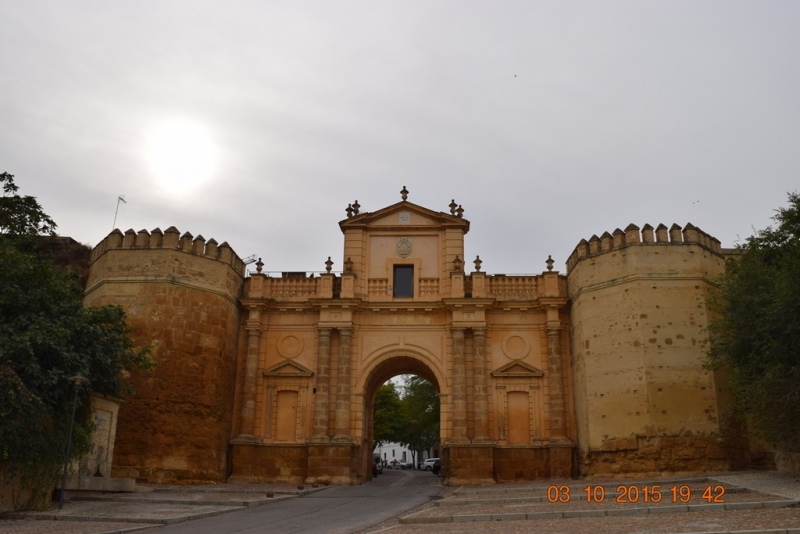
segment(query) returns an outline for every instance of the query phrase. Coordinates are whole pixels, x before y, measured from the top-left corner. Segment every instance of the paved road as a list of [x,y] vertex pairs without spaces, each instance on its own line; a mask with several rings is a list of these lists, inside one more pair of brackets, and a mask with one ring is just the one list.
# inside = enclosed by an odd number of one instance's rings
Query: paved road
[[337,486],[299,498],[233,513],[157,529],[160,534],[212,534],[225,533],[248,534],[263,533],[276,534],[351,533],[359,531],[391,518],[428,501],[443,490],[437,477],[428,472],[387,470],[372,482],[359,486]]

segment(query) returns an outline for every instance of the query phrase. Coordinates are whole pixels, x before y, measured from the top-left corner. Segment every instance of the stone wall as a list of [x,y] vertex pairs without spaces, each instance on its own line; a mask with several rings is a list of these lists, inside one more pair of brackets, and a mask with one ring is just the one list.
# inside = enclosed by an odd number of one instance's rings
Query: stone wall
[[116,229],[93,250],[88,283],[84,301],[87,306],[117,304],[125,309],[137,344],[150,346],[158,368],[153,372],[132,372],[131,378],[137,393],[125,401],[120,410],[112,475],[150,482],[192,482],[225,480],[229,470],[227,453],[231,430],[239,323],[239,299],[243,281],[244,265],[227,244],[179,233],[173,226],[163,233],[159,230],[121,233]]
[[723,382],[703,369],[709,312],[705,298],[716,277],[725,270],[719,242],[688,223],[685,229],[661,225],[655,230],[647,224],[641,231],[634,225],[581,242],[568,260],[568,285],[571,302],[572,342],[580,469],[582,475],[623,473],[681,472],[727,469],[720,424],[727,408],[723,401]]

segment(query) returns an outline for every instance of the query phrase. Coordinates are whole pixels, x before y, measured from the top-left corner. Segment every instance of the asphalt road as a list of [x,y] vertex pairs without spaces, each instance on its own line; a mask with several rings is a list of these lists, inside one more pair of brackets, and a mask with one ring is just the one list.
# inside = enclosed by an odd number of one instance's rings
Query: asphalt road
[[267,533],[272,534],[355,533],[391,518],[428,501],[441,492],[440,479],[429,472],[385,470],[375,481],[359,486],[337,486],[306,496],[260,507],[157,529],[160,534],[172,534]]

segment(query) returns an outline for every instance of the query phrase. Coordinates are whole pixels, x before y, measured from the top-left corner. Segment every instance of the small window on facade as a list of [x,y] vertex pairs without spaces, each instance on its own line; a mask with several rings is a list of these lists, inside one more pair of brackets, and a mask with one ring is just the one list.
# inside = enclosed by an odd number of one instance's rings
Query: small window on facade
[[394,265],[394,274],[393,297],[414,297],[414,273],[412,265]]

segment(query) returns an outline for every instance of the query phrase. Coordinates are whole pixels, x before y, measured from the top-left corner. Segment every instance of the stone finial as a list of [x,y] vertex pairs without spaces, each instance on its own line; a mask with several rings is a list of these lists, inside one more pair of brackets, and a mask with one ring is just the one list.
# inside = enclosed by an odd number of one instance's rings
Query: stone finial
[[456,210],[456,216],[459,218],[463,218],[464,209],[463,209],[461,205],[458,205],[457,209]]
[[261,258],[259,257],[257,262],[256,263],[256,269],[257,273],[261,273],[264,263],[263,263]]
[[360,207],[361,207],[357,200],[356,199],[352,206],[354,214],[354,215],[358,215],[359,213]]
[[353,215],[353,209],[352,204],[348,204],[348,207],[346,208],[347,218],[351,218]]
[[331,258],[330,255],[325,263],[326,267],[326,272],[329,273],[330,273],[332,269],[332,265],[335,263],[331,261]]
[[353,268],[353,263],[350,257],[348,257],[346,261],[344,263],[344,268],[345,272],[349,273],[352,272]]
[[454,200],[455,199],[452,199],[450,204],[449,205],[451,215],[456,215],[456,211],[457,205]]
[[402,200],[406,202],[409,192],[404,185],[403,187],[404,188],[400,191]]
[[476,272],[480,272],[482,263],[482,261],[478,255],[474,261],[475,268]]
[[463,262],[457,254],[454,260],[453,259],[453,264],[454,272],[462,272],[463,266]]
[[548,258],[545,263],[547,264],[547,269],[548,271],[552,271],[553,269],[554,259],[553,261],[551,255],[548,255]]

